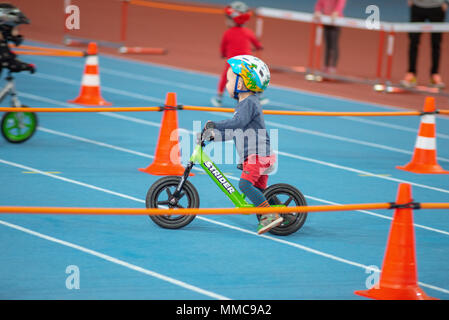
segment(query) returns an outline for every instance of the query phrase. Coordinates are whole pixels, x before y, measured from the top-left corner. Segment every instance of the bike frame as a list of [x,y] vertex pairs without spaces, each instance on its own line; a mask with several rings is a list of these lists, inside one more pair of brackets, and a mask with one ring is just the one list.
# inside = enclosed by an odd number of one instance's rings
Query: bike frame
[[[245,199],[245,195],[237,191],[237,190],[232,184],[213,162],[210,158],[203,150],[204,142],[200,142],[202,143],[197,144],[190,158],[180,182],[174,194],[173,195],[175,198],[180,195],[183,186],[188,177],[191,170],[195,164],[200,164],[203,169],[216,184],[221,190],[232,202],[235,206],[241,208],[245,208],[254,207],[254,204],[248,203]],[[284,206],[282,205],[271,205],[274,206]]]
[[16,91],[15,90],[15,86],[13,80],[13,78],[9,72],[7,76],[5,79],[7,82],[5,86],[0,92],[0,104],[9,92],[10,96],[11,94],[11,105],[14,107],[21,107],[21,104],[17,97]]
[[228,179],[213,162],[207,154],[203,150],[202,146],[199,143],[195,148],[191,157],[190,161],[194,163],[198,163],[208,175],[223,192],[233,203],[237,207],[254,207],[254,205],[249,203],[245,200],[245,196],[239,192],[237,190]]

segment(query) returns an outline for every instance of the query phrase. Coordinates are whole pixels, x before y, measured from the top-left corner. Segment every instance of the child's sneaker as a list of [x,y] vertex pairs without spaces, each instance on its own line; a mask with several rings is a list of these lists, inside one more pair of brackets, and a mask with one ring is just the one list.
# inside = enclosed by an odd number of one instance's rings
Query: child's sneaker
[[260,219],[257,232],[258,234],[262,234],[268,231],[273,228],[278,226],[283,222],[283,218],[278,214],[264,214]]
[[336,67],[329,67],[328,70],[328,74],[333,75],[334,75],[338,72],[337,71]]
[[322,76],[323,80],[331,81],[335,78],[332,77],[336,75],[336,67],[326,67],[324,70],[324,74]]
[[445,87],[445,85],[442,81],[441,76],[438,74],[432,74],[430,82],[432,87],[439,88],[441,89]]
[[217,97],[213,97],[211,100],[212,105],[216,107],[222,107],[222,97],[218,96]]
[[408,88],[412,88],[416,86],[416,83],[417,81],[415,76],[414,73],[408,72],[405,76],[403,80],[400,81],[400,83],[403,87]]

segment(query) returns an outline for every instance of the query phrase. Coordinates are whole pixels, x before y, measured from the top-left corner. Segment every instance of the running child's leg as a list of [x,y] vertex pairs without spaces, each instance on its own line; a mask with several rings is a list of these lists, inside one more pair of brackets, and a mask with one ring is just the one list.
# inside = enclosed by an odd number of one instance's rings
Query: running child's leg
[[221,107],[222,105],[222,99],[226,84],[227,80],[227,71],[230,65],[226,64],[218,84],[217,92],[217,96],[212,98],[211,101],[212,105],[216,107]]
[[226,85],[227,79],[227,72],[229,68],[229,65],[226,64],[224,69],[223,70],[218,86],[218,95],[221,96],[222,96]]
[[[239,185],[239,186],[242,191],[251,201],[256,207],[269,207],[270,205],[263,194],[263,190],[266,188],[268,177],[268,175],[261,174],[261,168],[266,166],[266,164],[262,164],[256,160],[255,164],[248,161],[243,162],[243,170]],[[260,219],[258,227],[258,234],[262,234],[279,225],[282,223],[283,219],[278,213],[270,213],[268,214],[263,214]]]
[[266,198],[265,197],[260,189],[254,186],[252,182],[245,179],[241,178],[239,183],[239,187],[241,191],[245,194],[256,207],[268,207],[269,205]]

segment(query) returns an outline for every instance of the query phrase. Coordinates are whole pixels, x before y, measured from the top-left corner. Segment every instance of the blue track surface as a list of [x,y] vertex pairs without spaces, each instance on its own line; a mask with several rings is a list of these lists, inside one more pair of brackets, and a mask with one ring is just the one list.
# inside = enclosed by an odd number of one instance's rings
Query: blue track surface
[[[391,221],[392,210],[310,213],[303,228],[289,237],[257,236],[255,216],[218,216],[198,217],[188,226],[179,230],[161,229],[146,216],[0,215],[0,299],[363,299],[352,292],[366,288],[366,266],[381,266]],[[28,142],[16,146],[0,139],[0,205],[110,207],[143,207],[147,189],[159,178],[137,171],[151,163],[156,146],[161,116],[160,112],[136,113],[39,113],[39,130]],[[278,130],[279,165],[277,173],[268,180],[270,184],[284,182],[296,185],[306,196],[309,204],[388,202],[395,200],[398,182],[412,183],[414,200],[425,202],[449,202],[449,175],[419,175],[397,170],[394,166],[406,164],[411,158],[419,122],[418,117],[362,118],[266,116],[267,128]],[[180,104],[207,106],[215,92],[217,76],[131,61],[102,55],[99,59],[103,97],[117,106],[154,106],[164,104],[166,92],[176,92]],[[414,214],[419,285],[430,295],[442,299],[449,299],[449,222],[447,210],[416,210]],[[33,57],[27,60],[36,64],[38,71],[35,75],[19,74],[16,83],[23,103],[30,106],[71,107],[66,101],[78,95],[85,60],[74,58]],[[272,103],[266,108],[286,110],[379,111],[393,108],[309,93],[273,86],[266,92]],[[199,191],[202,207],[230,207],[231,203],[205,175],[197,170],[190,180]],[[449,118],[437,117],[439,163],[449,169]],[[179,111],[179,127],[192,131],[194,120],[224,119],[228,114]],[[66,267],[76,265],[80,273],[80,289],[66,289]],[[234,165],[219,165],[233,180],[237,186],[239,172]],[[231,107],[234,101],[227,99],[226,104]]]

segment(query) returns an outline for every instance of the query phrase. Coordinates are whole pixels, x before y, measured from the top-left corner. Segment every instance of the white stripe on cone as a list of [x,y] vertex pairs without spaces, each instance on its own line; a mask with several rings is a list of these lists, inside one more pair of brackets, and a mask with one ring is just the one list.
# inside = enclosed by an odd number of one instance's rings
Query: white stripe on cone
[[84,74],[82,78],[82,85],[85,86],[99,86],[100,84],[100,79],[98,75]]
[[425,114],[427,115],[423,115],[421,119],[421,123],[431,124],[435,124],[435,116],[433,115],[429,115]]
[[97,66],[99,62],[98,63],[99,59],[98,61],[98,56],[94,55],[96,56],[88,56],[86,60],[86,65],[93,66]]
[[431,138],[418,136],[416,143],[415,148],[427,150],[435,150],[436,148],[436,140],[435,138]]

